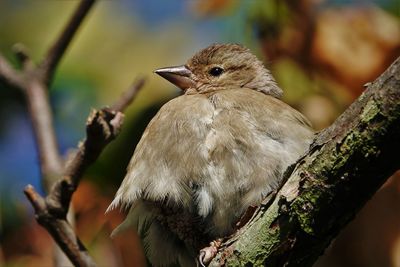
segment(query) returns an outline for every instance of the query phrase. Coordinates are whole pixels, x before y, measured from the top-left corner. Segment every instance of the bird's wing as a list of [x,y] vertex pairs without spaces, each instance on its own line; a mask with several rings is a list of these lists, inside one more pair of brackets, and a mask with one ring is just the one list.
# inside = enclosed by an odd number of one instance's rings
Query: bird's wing
[[194,173],[201,173],[202,158],[198,156],[204,154],[202,143],[208,134],[210,121],[213,115],[212,106],[204,95],[184,95],[172,100],[163,106],[149,124],[136,148],[128,167],[126,176],[109,208],[112,209],[117,206],[128,206],[138,199],[143,199],[155,201],[169,201],[189,207],[192,198],[191,185]]

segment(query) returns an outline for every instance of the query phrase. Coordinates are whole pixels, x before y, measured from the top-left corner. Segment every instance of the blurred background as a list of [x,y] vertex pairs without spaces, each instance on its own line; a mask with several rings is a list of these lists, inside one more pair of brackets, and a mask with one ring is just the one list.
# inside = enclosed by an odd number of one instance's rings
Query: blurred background
[[[137,76],[143,75],[147,77],[145,86],[126,113],[126,119],[121,136],[109,145],[95,165],[90,168],[73,199],[76,216],[77,233],[100,266],[146,266],[136,234],[132,232],[112,240],[109,236],[110,232],[124,217],[119,212],[103,215],[124,175],[126,166],[147,123],[162,104],[179,94],[179,90],[151,72],[156,68],[182,64],[196,51],[214,42],[231,42],[244,44],[263,60],[285,92],[284,100],[308,116],[317,131],[327,127],[363,92],[365,83],[372,81],[400,55],[400,0],[367,1],[323,0],[175,0],[164,1],[121,0],[117,1],[99,1],[84,22],[58,68],[50,93],[60,150],[65,156],[85,134],[84,124],[91,108],[112,104]],[[37,155],[23,94],[0,83],[0,266],[14,267],[23,266],[53,266],[52,253],[53,243],[49,235],[34,220],[32,209],[21,190],[29,183],[41,189]],[[315,266],[319,267],[376,266],[400,266],[400,175],[398,171],[377,193],[331,245]],[[56,37],[79,1],[29,0],[0,0],[0,51],[12,62],[16,62],[11,53],[12,46],[19,41],[27,46],[34,60],[38,62]]]

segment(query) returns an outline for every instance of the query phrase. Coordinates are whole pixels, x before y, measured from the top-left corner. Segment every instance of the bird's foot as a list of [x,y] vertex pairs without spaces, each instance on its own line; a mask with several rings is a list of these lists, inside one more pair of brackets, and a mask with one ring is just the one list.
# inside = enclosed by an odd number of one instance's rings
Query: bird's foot
[[221,245],[222,243],[222,239],[217,239],[209,243],[211,245],[200,250],[198,261],[199,259],[200,266],[205,267],[207,266],[216,255],[218,251],[218,249]]

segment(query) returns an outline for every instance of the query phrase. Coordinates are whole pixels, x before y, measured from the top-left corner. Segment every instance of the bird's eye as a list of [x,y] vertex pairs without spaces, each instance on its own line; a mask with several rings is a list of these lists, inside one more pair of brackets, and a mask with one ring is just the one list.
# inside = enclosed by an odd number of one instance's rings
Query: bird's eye
[[218,67],[214,67],[209,70],[209,74],[215,77],[220,76],[223,72],[224,70],[222,68]]

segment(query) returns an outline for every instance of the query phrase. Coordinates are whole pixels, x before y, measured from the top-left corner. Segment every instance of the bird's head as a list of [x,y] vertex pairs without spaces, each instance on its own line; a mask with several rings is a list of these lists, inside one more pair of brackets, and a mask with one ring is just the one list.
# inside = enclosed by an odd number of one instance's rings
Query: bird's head
[[214,44],[196,53],[185,65],[158,69],[155,72],[185,91],[185,94],[202,93],[232,88],[246,88],[256,90],[275,97],[280,98],[283,92],[277,85],[270,72],[265,68],[260,60],[250,52],[250,50],[238,44]]

